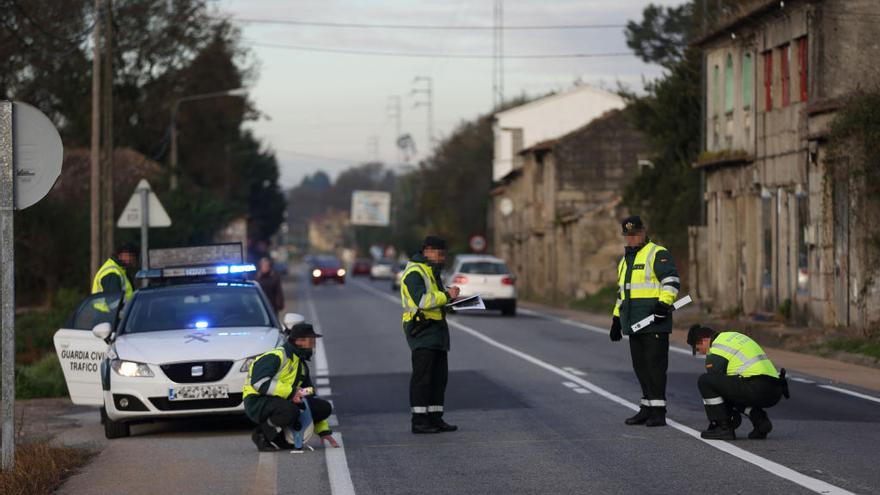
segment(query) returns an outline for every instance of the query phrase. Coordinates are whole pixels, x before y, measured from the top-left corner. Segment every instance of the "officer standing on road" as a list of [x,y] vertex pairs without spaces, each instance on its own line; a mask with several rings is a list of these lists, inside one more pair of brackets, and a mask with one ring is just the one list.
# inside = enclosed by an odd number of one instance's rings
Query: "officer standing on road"
[[444,290],[440,274],[445,257],[445,240],[435,236],[427,236],[423,241],[421,253],[413,256],[405,268],[400,289],[403,309],[402,326],[411,350],[412,370],[410,389],[410,401],[412,417],[411,430],[413,434],[434,433],[456,431],[458,427],[446,423],[443,419],[445,390],[448,378],[448,366],[447,355],[450,348],[449,330],[445,317],[444,305],[459,296],[459,288],[454,286]]
[[[628,425],[662,426],[666,424],[666,375],[668,363],[669,335],[672,329],[671,307],[680,288],[680,281],[677,270],[670,254],[665,248],[650,241],[640,217],[630,216],[622,221],[623,234],[626,242],[625,253],[618,266],[619,295],[613,310],[613,321],[609,339],[615,342],[622,339],[622,334],[628,335],[633,367],[641,387],[642,396],[638,413],[624,421]],[[654,322],[634,334],[630,326],[653,314]]]
[[115,256],[108,258],[96,273],[92,283],[91,293],[124,293],[126,301],[130,299],[133,293],[133,287],[127,275],[126,269],[135,269],[138,261],[137,249],[133,244],[127,243],[122,245],[118,248]]
[[259,268],[255,280],[260,286],[272,305],[276,314],[279,314],[284,308],[285,304],[281,277],[278,273],[274,271],[271,258],[267,257],[262,257],[259,262]]
[[316,339],[322,336],[315,333],[312,324],[300,323],[292,327],[287,341],[283,345],[257,357],[251,365],[243,390],[245,414],[258,425],[251,437],[260,451],[274,451],[293,448],[284,438],[282,427],[300,428],[298,421],[306,400],[310,409],[315,431],[321,438],[321,444],[328,442],[333,448],[338,446],[327,421],[332,412],[331,403],[309,394],[313,388],[307,363],[311,359]]
[[748,439],[764,439],[773,428],[765,409],[776,405],[782,396],[789,397],[784,367],[779,373],[758,343],[745,335],[734,331],[718,333],[713,329],[696,324],[689,329],[687,340],[694,354],[706,355],[706,373],[699,377],[698,386],[710,425],[700,436],[706,439],[735,440],[735,430],[741,422],[740,412],[746,413],[754,428],[748,435]]

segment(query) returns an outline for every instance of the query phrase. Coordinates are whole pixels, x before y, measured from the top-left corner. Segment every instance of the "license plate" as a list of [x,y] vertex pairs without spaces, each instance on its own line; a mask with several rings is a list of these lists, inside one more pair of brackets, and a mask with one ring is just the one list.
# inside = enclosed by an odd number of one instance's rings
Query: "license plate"
[[228,398],[228,385],[199,385],[197,386],[191,386],[169,387],[168,392],[168,399],[172,401],[210,399]]

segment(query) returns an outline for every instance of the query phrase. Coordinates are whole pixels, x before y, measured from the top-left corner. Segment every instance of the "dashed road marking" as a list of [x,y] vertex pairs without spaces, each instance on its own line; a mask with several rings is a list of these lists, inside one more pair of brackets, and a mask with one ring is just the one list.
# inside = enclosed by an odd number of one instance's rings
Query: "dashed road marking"
[[563,385],[569,388],[578,388],[579,386],[578,384],[571,382],[562,382]]
[[581,394],[588,394],[592,393],[588,390],[583,388],[578,387],[578,388],[571,389],[575,392]]
[[316,385],[320,386],[324,386],[329,385],[329,378],[325,377],[320,377],[316,379]]
[[587,375],[587,373],[573,367],[564,367],[563,369],[571,373],[579,376],[583,376]]
[[317,395],[324,397],[326,396],[330,396],[332,395],[332,391],[331,387],[327,386],[328,387],[318,387],[317,390]]
[[809,384],[813,384],[816,383],[812,380],[807,379],[798,377],[789,377],[790,380],[801,383]]

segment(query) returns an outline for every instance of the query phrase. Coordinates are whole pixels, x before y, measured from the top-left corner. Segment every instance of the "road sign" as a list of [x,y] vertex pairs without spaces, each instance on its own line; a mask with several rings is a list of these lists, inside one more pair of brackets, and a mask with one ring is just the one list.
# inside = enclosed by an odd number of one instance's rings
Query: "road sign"
[[142,191],[146,191],[148,195],[148,227],[167,227],[171,226],[171,220],[155,193],[151,189],[149,183],[143,178],[138,184],[134,192],[117,222],[117,227],[122,228],[140,228],[142,225]]
[[59,134],[52,122],[41,111],[25,103],[13,102],[13,147],[15,168],[14,209],[24,209],[36,203],[48,194],[59,177],[62,165],[63,147]]
[[481,235],[475,235],[470,237],[469,241],[469,245],[472,251],[479,253],[481,253],[485,251],[487,247],[487,242],[485,237]]
[[377,226],[388,226],[390,222],[390,215],[391,193],[383,191],[352,191],[351,214],[351,225]]

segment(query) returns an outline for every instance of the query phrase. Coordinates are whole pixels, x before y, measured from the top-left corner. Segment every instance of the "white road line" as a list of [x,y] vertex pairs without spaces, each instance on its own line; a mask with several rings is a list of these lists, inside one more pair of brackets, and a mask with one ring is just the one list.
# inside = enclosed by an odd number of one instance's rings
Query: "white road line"
[[807,384],[811,384],[816,383],[812,380],[798,377],[789,377],[789,379],[793,381]]
[[880,398],[845,389],[830,385],[818,385],[818,387],[834,391],[856,397],[875,402],[880,403]]
[[[339,448],[324,448],[330,488],[332,495],[354,495],[355,491],[346,457],[344,445],[341,433],[335,431],[334,436],[339,444]],[[329,376],[329,366],[323,339],[316,339],[317,343],[316,356],[316,366],[319,372],[319,376]],[[306,290],[306,303],[312,318],[312,323],[316,330],[321,334],[321,326],[317,310],[311,295],[311,291]],[[323,369],[323,375],[320,374]]]
[[276,453],[259,452],[255,482],[251,488],[246,492],[250,495],[273,495],[277,493],[277,463],[278,457]]
[[[667,423],[674,428],[712,447],[745,461],[770,473],[799,485],[814,492],[825,494],[844,494],[853,495],[849,491],[818,479],[813,478],[780,464],[757,455],[724,441],[702,439],[699,432],[673,420],[667,418]],[[496,348],[578,384],[584,388],[613,402],[635,411],[639,409],[638,405],[620,397],[578,376],[528,354],[506,345],[456,321],[449,321],[449,325],[478,339]],[[363,288],[386,299],[390,299],[388,295],[368,286],[358,283]],[[395,303],[399,302],[394,298],[390,298]]]
[[317,390],[317,395],[322,396],[320,397],[332,396],[332,391],[331,387],[327,386],[329,387],[318,387]]
[[563,369],[569,372],[579,376],[583,376],[587,375],[587,373],[577,369],[578,368],[570,367],[564,367]]
[[579,388],[574,388],[573,391],[580,394],[588,394],[592,393],[588,390],[583,388],[577,387]]
[[316,385],[323,386],[329,385],[329,378],[325,377],[320,377],[316,379]]
[[571,382],[569,382],[565,381],[567,382],[562,382],[562,386],[563,385],[569,388],[578,388],[579,386],[578,384]]

